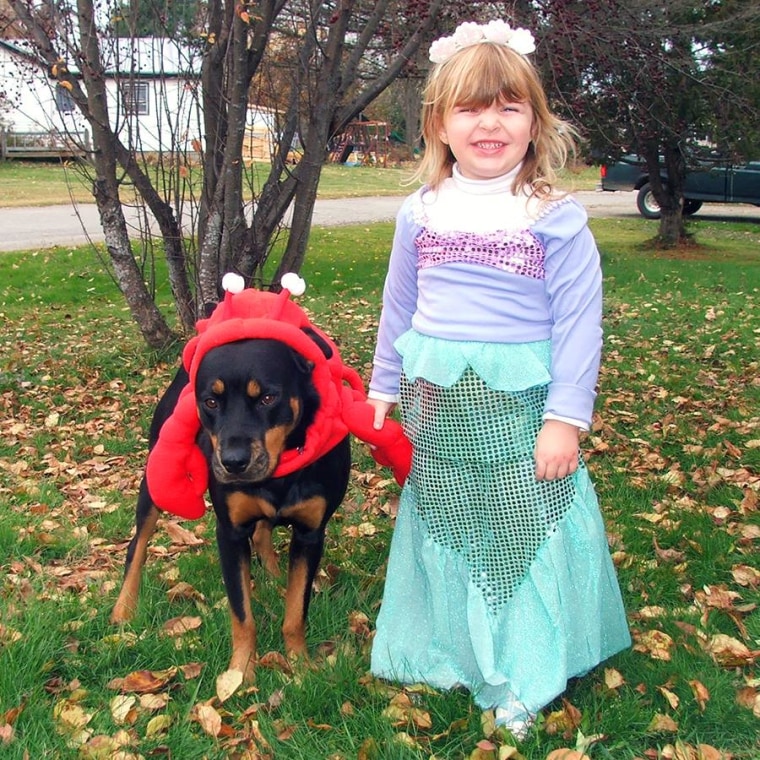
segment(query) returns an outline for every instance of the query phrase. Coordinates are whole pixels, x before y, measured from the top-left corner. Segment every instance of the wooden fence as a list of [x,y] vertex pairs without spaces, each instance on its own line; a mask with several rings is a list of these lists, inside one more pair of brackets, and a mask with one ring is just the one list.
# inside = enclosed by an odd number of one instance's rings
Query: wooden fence
[[88,131],[64,133],[50,132],[17,132],[2,130],[0,134],[0,160],[27,159],[70,159],[84,157],[91,152],[91,145]]

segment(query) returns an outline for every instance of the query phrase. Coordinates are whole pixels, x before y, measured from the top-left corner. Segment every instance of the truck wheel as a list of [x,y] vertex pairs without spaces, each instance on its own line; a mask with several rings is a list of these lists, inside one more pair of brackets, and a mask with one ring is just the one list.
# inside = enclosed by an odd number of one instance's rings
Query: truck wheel
[[683,212],[684,216],[690,216],[696,213],[703,206],[703,201],[699,200],[687,199],[684,201]]
[[660,207],[652,192],[650,183],[645,183],[639,190],[636,203],[640,214],[647,219],[656,220],[660,219]]

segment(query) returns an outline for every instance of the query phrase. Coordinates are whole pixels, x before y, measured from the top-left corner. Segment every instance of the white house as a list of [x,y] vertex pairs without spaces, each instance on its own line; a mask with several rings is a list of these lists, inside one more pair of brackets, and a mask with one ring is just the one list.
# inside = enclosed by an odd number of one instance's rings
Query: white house
[[[168,39],[143,38],[113,40],[113,46],[102,46],[110,122],[127,146],[147,152],[166,151],[172,146],[179,151],[192,150],[193,141],[202,140],[202,121],[200,117],[199,94],[200,55]],[[49,68],[25,40],[0,40],[0,91],[5,97],[0,117],[6,130],[17,133],[28,132],[62,134],[83,133],[88,125],[79,113],[69,93],[49,72]],[[76,69],[69,63],[71,73],[77,74]]]

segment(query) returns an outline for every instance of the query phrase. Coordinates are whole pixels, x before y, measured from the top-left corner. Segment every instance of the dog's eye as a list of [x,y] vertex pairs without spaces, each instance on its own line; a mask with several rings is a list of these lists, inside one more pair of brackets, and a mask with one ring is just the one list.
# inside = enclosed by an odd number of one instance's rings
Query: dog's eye
[[213,397],[209,397],[204,400],[204,405],[207,409],[214,410],[218,408],[218,403],[217,399]]
[[263,394],[259,399],[260,403],[264,406],[268,406],[272,405],[276,402],[277,398],[276,394],[271,393],[267,394]]

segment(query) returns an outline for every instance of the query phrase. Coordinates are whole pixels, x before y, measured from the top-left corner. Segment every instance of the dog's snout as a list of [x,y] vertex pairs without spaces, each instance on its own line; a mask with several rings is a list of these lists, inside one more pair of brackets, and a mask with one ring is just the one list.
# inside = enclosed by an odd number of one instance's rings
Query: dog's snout
[[220,458],[220,460],[225,470],[231,474],[239,474],[245,471],[249,465],[251,460],[251,453],[250,449],[242,446],[232,446],[225,449]]

